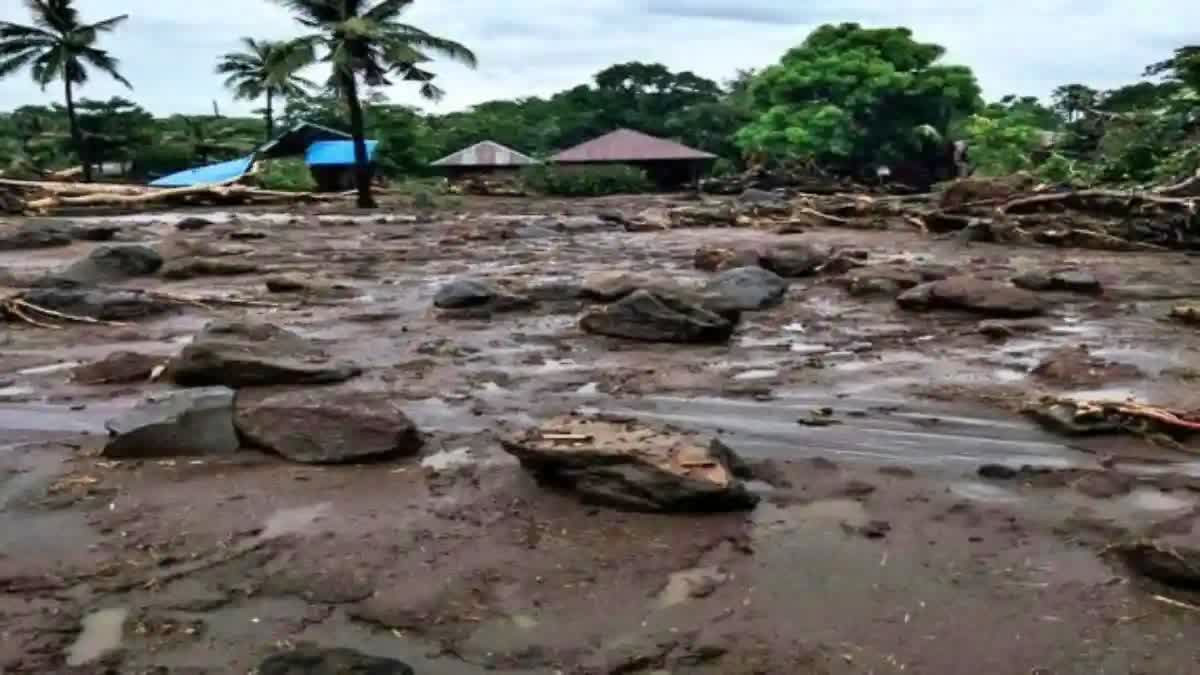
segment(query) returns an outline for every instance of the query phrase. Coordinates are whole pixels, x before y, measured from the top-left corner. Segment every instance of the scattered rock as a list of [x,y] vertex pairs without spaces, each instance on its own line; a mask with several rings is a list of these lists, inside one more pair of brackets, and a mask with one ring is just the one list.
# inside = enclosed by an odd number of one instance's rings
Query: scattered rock
[[231,240],[240,241],[253,241],[265,239],[269,236],[267,233],[260,230],[237,230],[232,232],[228,235]]
[[177,222],[176,228],[181,231],[194,231],[203,229],[213,224],[213,221],[202,217],[191,216],[184,218]]
[[699,270],[713,272],[723,271],[740,267],[761,266],[761,256],[759,252],[751,249],[735,247],[731,248],[705,245],[696,250],[693,257],[693,266]]
[[108,321],[121,321],[138,319],[164,313],[172,309],[172,305],[140,291],[119,289],[64,287],[43,287],[25,291],[21,297],[25,301],[41,307],[63,313]]
[[242,393],[237,397],[235,423],[238,430],[249,442],[298,462],[320,464],[360,462],[414,454],[422,447],[422,439],[415,426],[397,405],[395,398],[389,395],[350,391],[320,387],[277,391],[268,390]]
[[120,227],[112,225],[100,225],[93,224],[80,226],[77,230],[77,238],[82,241],[95,242],[108,242],[115,238],[116,234],[120,231]]
[[1163,542],[1153,541],[1143,541],[1134,543],[1115,546],[1112,550],[1136,573],[1172,587],[1193,590],[1200,589],[1200,550],[1171,546]]
[[639,290],[615,303],[589,312],[581,320],[581,328],[590,333],[643,341],[682,343],[722,343],[730,340],[735,323],[699,305],[668,294]]
[[205,276],[234,276],[248,274],[259,271],[259,266],[251,263],[198,257],[175,259],[167,263],[162,269],[161,273],[164,278],[172,280],[185,280]]
[[848,284],[848,292],[855,297],[884,297],[895,298],[903,291],[914,287],[922,283],[923,279],[919,272],[891,267],[873,266],[852,271],[845,277]]
[[526,296],[510,293],[486,281],[467,279],[462,279],[447,283],[438,290],[433,303],[438,309],[459,311],[464,310],[471,316],[481,313],[513,311],[530,307],[535,303]]
[[10,229],[0,224],[0,251],[25,250],[61,247],[69,245],[75,240],[77,234],[76,228],[68,224],[60,222],[26,222]]
[[1031,371],[1034,376],[1066,386],[1078,387],[1099,386],[1115,380],[1136,378],[1142,373],[1135,365],[1111,362],[1091,355],[1086,346],[1059,348],[1048,355]]
[[119,351],[110,354],[102,360],[75,368],[72,372],[73,378],[77,383],[89,385],[124,384],[144,382],[150,379],[155,369],[166,362],[166,358],[127,351]]
[[122,459],[179,456],[201,456],[228,455],[236,452],[240,445],[233,423],[234,391],[223,386],[176,391],[163,398],[147,401],[123,416],[105,424],[111,436],[102,453],[104,457]]
[[796,242],[777,245],[770,248],[761,256],[761,266],[766,269],[784,278],[793,278],[809,276],[815,274],[831,257],[830,251],[807,243]]
[[976,330],[981,334],[993,339],[1005,339],[1021,334],[1037,332],[1047,329],[1047,325],[1041,322],[1032,320],[984,320],[977,325]]
[[324,648],[308,645],[304,645],[268,657],[259,666],[256,672],[260,675],[414,675],[413,669],[403,662],[394,659],[372,656],[346,648]]
[[744,466],[734,452],[716,439],[706,446],[695,436],[667,429],[657,429],[634,423],[621,423],[566,417],[556,419],[517,438],[503,441],[504,448],[520,460],[523,466],[541,480],[576,491],[585,501],[644,511],[721,511],[753,508],[758,500],[740,480],[738,467]]
[[1084,495],[1096,499],[1107,499],[1127,495],[1132,492],[1136,482],[1135,477],[1110,471],[1094,471],[1085,474],[1073,483],[1075,490]]
[[998,282],[970,277],[960,276],[916,286],[898,297],[897,302],[902,308],[913,310],[925,310],[941,308],[962,310],[974,313],[1002,317],[1022,318],[1039,315],[1044,311],[1044,305],[1037,295],[1029,291]]
[[1067,270],[1050,273],[1038,271],[1031,271],[1015,276],[1012,280],[1013,284],[1021,288],[1034,291],[1065,291],[1089,294],[1097,294],[1102,292],[1102,284],[1091,272],[1079,270]]
[[163,259],[154,249],[141,245],[132,244],[128,245],[109,245],[97,247],[86,257],[74,263],[64,271],[53,275],[54,279],[67,281],[83,285],[90,285],[121,281],[135,277],[153,275],[163,266]]
[[1014,479],[1019,475],[1019,471],[1007,466],[995,464],[987,464],[979,468],[978,475],[983,478],[993,480],[1010,480]]
[[265,284],[268,291],[272,293],[278,293],[301,292],[310,290],[313,286],[307,279],[297,276],[291,276],[282,275],[265,279]]
[[788,283],[778,275],[760,267],[742,267],[723,272],[707,284],[704,289],[704,294],[717,300],[721,308],[740,311],[761,310],[781,303],[788,287]]
[[672,294],[688,292],[684,287],[671,279],[654,277],[635,273],[619,272],[602,272],[589,274],[584,278],[581,290],[582,295],[586,298],[602,302],[613,302],[626,297],[639,290],[646,290]]
[[1182,304],[1172,308],[1169,316],[1173,319],[1191,325],[1200,325],[1200,304]]
[[216,321],[204,328],[170,365],[168,370],[173,380],[183,386],[223,385],[234,388],[258,386],[338,383],[361,374],[361,369],[351,364],[330,362],[329,358],[314,342],[274,325],[262,323]]

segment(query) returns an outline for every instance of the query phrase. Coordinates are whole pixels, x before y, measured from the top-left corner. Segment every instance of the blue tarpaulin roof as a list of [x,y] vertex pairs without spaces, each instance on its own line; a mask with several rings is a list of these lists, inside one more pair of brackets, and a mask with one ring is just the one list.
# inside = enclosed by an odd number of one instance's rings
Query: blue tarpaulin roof
[[[351,165],[355,164],[354,146],[352,141],[319,141],[310,145],[306,153],[306,163],[310,166],[338,166]],[[374,161],[378,142],[367,140],[366,144],[369,161]]]
[[221,183],[239,178],[249,172],[254,157],[250,156],[185,171],[168,175],[149,184],[154,187],[186,187]]

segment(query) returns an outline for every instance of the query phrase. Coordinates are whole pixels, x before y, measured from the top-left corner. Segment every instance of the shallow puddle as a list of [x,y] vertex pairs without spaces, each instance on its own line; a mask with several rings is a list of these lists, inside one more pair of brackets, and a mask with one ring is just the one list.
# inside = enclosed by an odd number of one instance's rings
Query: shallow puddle
[[123,637],[123,627],[130,611],[125,608],[113,608],[94,612],[82,619],[82,630],[74,643],[69,647],[67,655],[67,665],[74,667],[89,663],[118,648],[121,644]]

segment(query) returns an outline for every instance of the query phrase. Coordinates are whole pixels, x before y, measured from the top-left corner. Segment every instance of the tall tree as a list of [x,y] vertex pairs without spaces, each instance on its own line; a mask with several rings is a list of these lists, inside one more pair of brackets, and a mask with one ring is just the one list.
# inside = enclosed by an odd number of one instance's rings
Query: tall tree
[[86,83],[90,67],[107,74],[132,90],[132,85],[119,73],[117,60],[106,51],[95,47],[100,35],[111,31],[127,19],[127,15],[116,16],[93,24],[83,24],[73,0],[24,0],[33,17],[33,26],[0,21],[0,78],[9,75],[29,65],[33,79],[44,89],[55,80],[63,80],[71,136],[83,170],[84,180],[90,182],[92,178],[92,168],[76,112],[73,87]]
[[415,26],[401,22],[400,17],[416,0],[274,0],[292,11],[300,23],[317,32],[296,40],[295,45],[310,63],[318,60],[331,64],[331,82],[348,106],[355,153],[358,205],[363,208],[373,208],[375,203],[371,193],[371,179],[365,137],[365,119],[359,95],[360,82],[371,88],[390,85],[389,75],[421,83],[420,91],[424,97],[436,99],[442,93],[432,82],[434,74],[419,67],[430,60],[426,53],[432,53],[475,67],[476,56],[460,43],[433,35]]
[[1097,90],[1082,84],[1068,84],[1056,88],[1051,95],[1054,107],[1068,122],[1075,122],[1085,113],[1097,105],[1100,96]]
[[233,90],[237,99],[256,100],[265,97],[265,114],[266,137],[268,141],[274,137],[274,103],[276,98],[289,99],[302,97],[315,85],[297,74],[304,63],[297,49],[289,43],[258,40],[248,37],[242,39],[243,51],[227,53],[221,57],[216,70],[218,74],[226,75],[225,86]]

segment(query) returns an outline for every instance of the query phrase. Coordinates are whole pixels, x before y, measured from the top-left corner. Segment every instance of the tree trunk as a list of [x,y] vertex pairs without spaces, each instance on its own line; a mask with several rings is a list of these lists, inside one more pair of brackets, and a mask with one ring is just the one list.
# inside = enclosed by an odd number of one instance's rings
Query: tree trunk
[[93,170],[84,143],[82,131],[79,126],[73,97],[72,84],[69,77],[64,77],[65,87],[65,99],[71,138],[74,145],[81,165],[84,182],[88,183],[93,182]]
[[366,209],[377,207],[371,192],[371,174],[365,138],[365,127],[364,116],[357,92],[357,86],[353,75],[342,74],[341,78],[343,93],[349,108],[355,158],[355,180],[358,197],[358,207]]
[[268,87],[266,94],[266,141],[269,142],[273,139],[274,133],[273,102],[273,91]]

